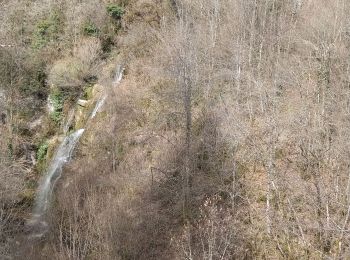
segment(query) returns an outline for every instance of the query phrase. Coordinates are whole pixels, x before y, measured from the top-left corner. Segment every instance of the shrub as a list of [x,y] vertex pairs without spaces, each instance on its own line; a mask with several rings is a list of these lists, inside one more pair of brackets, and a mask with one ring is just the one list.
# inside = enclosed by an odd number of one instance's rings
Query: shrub
[[55,123],[59,123],[61,121],[62,115],[63,105],[64,101],[62,92],[55,88],[49,97],[52,103],[53,107],[53,111],[50,115],[50,117]]
[[61,16],[59,12],[55,11],[53,11],[48,18],[41,20],[36,24],[36,28],[33,34],[33,39],[32,44],[33,48],[39,49],[45,46],[51,41],[57,40],[60,30],[60,25],[62,22]]
[[74,58],[65,58],[60,60],[59,60],[55,63],[50,72],[49,77],[49,83],[62,88],[73,87],[78,86],[81,84],[80,80],[82,72],[81,64],[80,64],[79,60],[78,60]]
[[120,6],[115,4],[111,4],[107,6],[107,11],[109,15],[113,18],[118,20],[119,19],[121,18],[125,11],[124,11],[123,7]]
[[37,151],[37,160],[42,161],[45,159],[48,149],[48,143],[49,142],[46,141],[42,142],[39,146],[39,147]]
[[83,33],[88,36],[94,36],[94,37],[98,36],[100,31],[93,22],[89,21],[87,22],[83,25]]
[[49,83],[58,87],[67,89],[73,87],[79,88],[85,85],[92,80],[95,80],[98,74],[98,66],[100,62],[101,48],[99,40],[94,38],[90,38],[79,43],[75,49],[74,48],[73,57],[67,57],[60,60],[55,63],[51,70],[49,74],[48,81]]

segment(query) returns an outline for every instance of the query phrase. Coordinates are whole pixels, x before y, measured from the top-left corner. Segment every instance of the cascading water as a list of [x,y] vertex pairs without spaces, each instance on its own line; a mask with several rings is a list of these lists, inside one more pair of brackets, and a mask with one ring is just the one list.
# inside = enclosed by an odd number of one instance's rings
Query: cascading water
[[39,229],[36,231],[40,233],[36,235],[41,236],[45,231],[47,224],[42,219],[49,205],[51,197],[52,190],[56,181],[61,176],[63,165],[70,161],[73,151],[79,139],[83,133],[85,129],[80,129],[67,136],[66,136],[58,148],[50,164],[46,174],[43,178],[39,187],[35,202],[35,207],[33,213],[33,217],[29,225],[35,226]]
[[[107,98],[107,94],[103,94],[97,102],[93,111],[90,117],[91,119],[95,117],[97,113],[104,104]],[[118,65],[116,71],[116,73],[114,78],[113,85],[116,86],[120,83],[123,77],[124,69],[125,68],[120,65]]]
[[99,110],[103,105],[107,97],[107,95],[103,95],[97,102],[95,107],[90,117],[91,119],[94,118]]
[[[60,178],[63,167],[66,163],[70,161],[74,149],[85,129],[80,129],[68,135],[67,135],[59,146],[52,160],[51,161],[46,174],[41,181],[35,201],[35,205],[32,218],[28,224],[34,229],[35,233],[32,233],[31,237],[40,237],[45,234],[48,229],[48,225],[45,221],[44,216],[49,206],[53,189],[56,181]],[[107,98],[107,94],[104,93],[97,102],[91,114],[90,118],[94,118],[104,103]],[[122,79],[124,70],[123,66],[118,66],[113,83],[114,87],[118,85]],[[71,110],[67,118],[66,124],[64,125],[63,130],[66,135],[69,131],[69,128],[74,117],[74,110]],[[50,110],[52,101],[48,100],[49,111]]]
[[123,66],[119,65],[118,64],[117,68],[113,83],[115,84],[119,84],[122,79],[125,68]]

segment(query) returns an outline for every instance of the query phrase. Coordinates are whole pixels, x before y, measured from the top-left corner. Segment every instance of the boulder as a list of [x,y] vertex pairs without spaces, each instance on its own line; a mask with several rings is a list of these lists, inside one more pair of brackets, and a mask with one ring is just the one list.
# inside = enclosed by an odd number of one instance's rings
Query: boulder
[[88,105],[88,101],[87,100],[79,99],[77,103],[78,103],[79,106],[86,107]]

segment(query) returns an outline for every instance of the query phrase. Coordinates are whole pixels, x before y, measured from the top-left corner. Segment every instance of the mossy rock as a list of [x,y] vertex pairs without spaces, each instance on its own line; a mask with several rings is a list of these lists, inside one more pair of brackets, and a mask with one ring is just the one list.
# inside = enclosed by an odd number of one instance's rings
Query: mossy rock
[[37,152],[37,163],[36,168],[37,172],[41,173],[45,172],[46,169],[49,161],[51,160],[54,155],[56,149],[59,142],[60,141],[58,137],[56,137],[56,136],[49,140],[47,140],[40,145]]
[[74,129],[80,129],[84,127],[87,119],[88,117],[87,113],[88,109],[84,108],[86,107],[78,106],[75,115],[75,122]]
[[94,96],[94,86],[89,86],[85,88],[83,97],[85,98],[83,99],[89,100],[93,98]]
[[55,137],[50,140],[49,139],[47,153],[46,158],[47,160],[51,160],[54,155],[55,151],[57,147],[57,146],[61,140],[59,139],[61,138]]

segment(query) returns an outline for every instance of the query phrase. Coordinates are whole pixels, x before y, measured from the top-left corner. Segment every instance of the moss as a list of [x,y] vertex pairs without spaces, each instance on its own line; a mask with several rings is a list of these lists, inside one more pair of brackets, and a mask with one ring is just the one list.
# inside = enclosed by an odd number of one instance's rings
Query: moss
[[266,203],[267,199],[266,195],[262,194],[263,195],[259,195],[258,199],[257,197],[257,202],[259,203],[263,203],[261,202]]
[[49,160],[54,156],[54,153],[58,144],[58,139],[56,138],[52,140],[51,140],[48,146],[47,155],[46,154],[46,159]]
[[36,168],[39,173],[43,172],[45,170],[46,166],[47,159],[47,155],[49,147],[49,144],[46,140],[39,145],[36,155],[37,159],[37,163]]
[[90,86],[85,87],[83,97],[84,99],[89,100],[93,98],[93,86],[89,85]]

